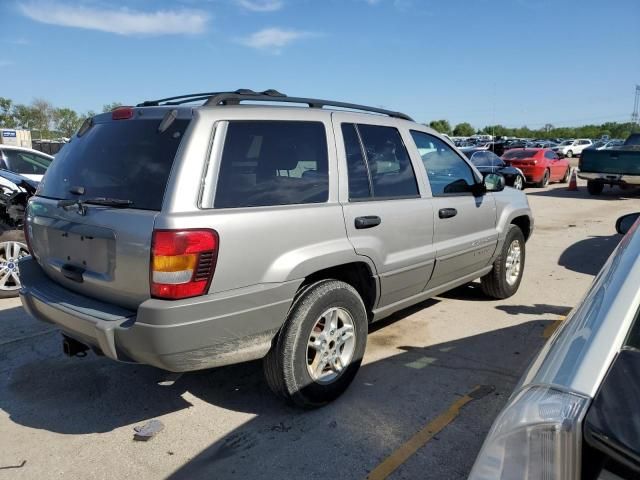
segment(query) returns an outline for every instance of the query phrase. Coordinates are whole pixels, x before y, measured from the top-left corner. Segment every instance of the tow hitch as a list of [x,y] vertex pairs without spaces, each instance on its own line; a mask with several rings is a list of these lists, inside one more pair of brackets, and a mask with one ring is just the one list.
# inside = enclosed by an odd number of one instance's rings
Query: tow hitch
[[64,354],[70,357],[84,357],[88,354],[86,353],[89,349],[89,347],[76,340],[65,335],[63,335],[63,350]]

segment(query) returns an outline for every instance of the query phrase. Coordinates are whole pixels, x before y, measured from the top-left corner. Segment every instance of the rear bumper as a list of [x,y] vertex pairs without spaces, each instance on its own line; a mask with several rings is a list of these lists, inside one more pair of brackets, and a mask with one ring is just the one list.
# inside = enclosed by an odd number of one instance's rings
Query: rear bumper
[[100,350],[106,356],[115,360],[137,362],[176,372],[199,370],[261,358],[268,352],[272,340],[284,321],[300,281],[247,287],[236,291],[177,301],[147,300],[140,305],[136,312],[86,297],[62,287],[47,276],[34,259],[28,257],[20,261],[21,287],[20,296],[25,310],[36,319],[57,325],[64,334]]
[[617,185],[635,185],[640,186],[640,175],[634,175],[612,174],[602,173],[578,172],[578,177],[583,179],[590,180],[596,180],[606,184]]
[[520,170],[524,175],[527,182],[537,182],[541,181],[544,175],[545,170],[543,167],[533,166],[529,166],[511,165]]

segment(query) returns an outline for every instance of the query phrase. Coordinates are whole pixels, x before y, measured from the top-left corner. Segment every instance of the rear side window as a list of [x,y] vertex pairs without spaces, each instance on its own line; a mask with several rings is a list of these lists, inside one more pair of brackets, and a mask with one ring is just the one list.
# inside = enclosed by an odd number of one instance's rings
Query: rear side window
[[342,130],[345,146],[347,160],[348,174],[349,200],[355,200],[371,197],[371,190],[369,174],[359,138],[354,124],[342,124]]
[[[74,137],[71,142],[63,148],[49,168],[40,186],[39,196],[57,199],[85,199],[99,197],[106,197],[132,201],[132,208],[148,210],[160,210],[168,179],[176,153],[189,120],[177,119],[166,130],[159,132],[160,119],[110,121],[94,124],[82,137]],[[69,190],[73,187],[83,187],[86,193],[82,196],[72,195]]]
[[371,180],[371,184],[374,198],[392,198],[415,197],[419,196],[417,182],[410,158],[398,130],[392,127],[358,124],[357,127],[365,152]]
[[48,167],[51,163],[51,160],[45,157],[27,152],[7,149],[4,152],[7,162],[9,170],[16,173],[30,175],[44,175]]
[[298,204],[321,203],[327,201],[329,188],[328,169],[327,139],[324,125],[319,122],[279,121],[229,121],[223,150],[214,204],[215,208],[231,208]]

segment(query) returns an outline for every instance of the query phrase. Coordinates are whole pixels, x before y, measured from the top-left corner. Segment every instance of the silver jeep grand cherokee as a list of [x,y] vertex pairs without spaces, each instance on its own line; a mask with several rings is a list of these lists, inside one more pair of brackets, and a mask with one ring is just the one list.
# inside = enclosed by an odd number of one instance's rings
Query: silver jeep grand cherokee
[[[526,240],[532,232],[533,218],[525,195],[505,186],[501,176],[482,176],[449,141],[400,113],[351,104],[285,96],[275,91],[243,91],[186,95],[123,107],[87,120],[52,164],[27,209],[26,234],[33,255],[20,262],[22,302],[30,315],[61,327],[66,353],[73,355],[89,348],[114,360],[139,362],[177,373],[264,358],[265,379],[276,393],[296,404],[309,407],[323,405],[340,395],[354,378],[364,355],[369,323],[479,277],[484,291],[493,298],[506,298],[517,292],[523,273]],[[274,106],[274,102],[299,104],[295,106]]]

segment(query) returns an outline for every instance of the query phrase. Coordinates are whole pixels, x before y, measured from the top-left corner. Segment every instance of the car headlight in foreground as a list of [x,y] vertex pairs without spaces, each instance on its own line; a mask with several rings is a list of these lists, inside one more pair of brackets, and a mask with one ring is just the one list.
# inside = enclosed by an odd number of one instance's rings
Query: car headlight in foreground
[[589,399],[577,394],[549,387],[533,386],[522,391],[513,397],[497,418],[487,437],[470,475],[469,480],[558,480],[579,479],[581,460],[581,444],[582,440],[581,423],[589,403]]

